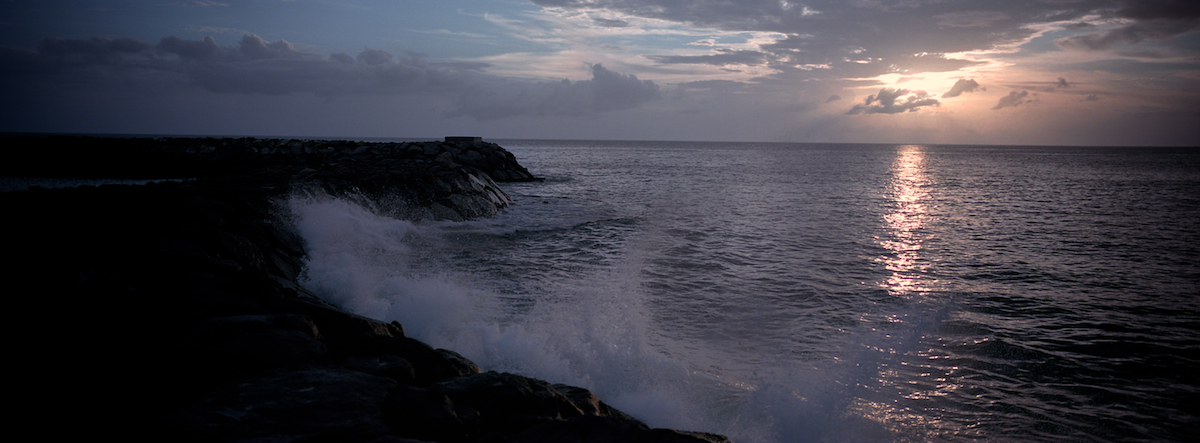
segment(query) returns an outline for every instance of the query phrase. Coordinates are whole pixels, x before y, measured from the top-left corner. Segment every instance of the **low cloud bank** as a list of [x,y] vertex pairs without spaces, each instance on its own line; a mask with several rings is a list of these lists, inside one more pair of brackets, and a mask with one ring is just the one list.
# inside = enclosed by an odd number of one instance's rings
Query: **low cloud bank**
[[523,115],[586,115],[632,108],[659,97],[659,86],[653,82],[612,71],[598,64],[586,66],[593,78],[581,81],[541,82],[500,77],[482,72],[487,66],[474,63],[434,63],[414,54],[395,55],[380,49],[365,48],[357,54],[334,53],[326,57],[298,50],[287,40],[269,42],[254,34],[246,34],[235,45],[221,46],[211,36],[195,41],[170,35],[153,45],[133,38],[45,39],[32,51],[0,50],[0,72],[10,83],[57,89],[64,87],[79,91],[153,87],[163,93],[200,88],[210,93],[280,95],[308,93],[328,97],[351,94],[440,96],[456,104],[447,114],[492,119]]
[[466,95],[457,102],[451,116],[468,116],[483,120],[491,120],[520,115],[552,116],[557,115],[573,116],[628,109],[659,97],[659,86],[648,80],[639,80],[635,75],[624,75],[607,69],[600,64],[590,65],[593,79],[573,82],[565,79],[558,82],[519,83],[509,80],[498,80],[507,84],[494,86],[483,86],[475,93]]

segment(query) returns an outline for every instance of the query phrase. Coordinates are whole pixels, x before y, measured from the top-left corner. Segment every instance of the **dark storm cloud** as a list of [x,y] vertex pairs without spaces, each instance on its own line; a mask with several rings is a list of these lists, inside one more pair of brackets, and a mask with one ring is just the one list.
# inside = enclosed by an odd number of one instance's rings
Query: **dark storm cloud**
[[451,116],[469,116],[484,120],[492,120],[521,115],[555,116],[562,115],[586,115],[601,112],[629,109],[651,100],[659,98],[659,86],[648,80],[639,80],[636,76],[617,73],[606,68],[599,64],[591,65],[592,79],[574,82],[568,81],[513,84],[511,80],[495,79],[507,84],[500,87],[493,87],[467,94],[457,102]]
[[[59,90],[66,85],[83,90],[138,90],[138,84],[153,86],[164,93],[198,87],[213,93],[282,95],[304,93],[330,97],[351,94],[434,94],[459,104],[453,114],[492,119],[525,114],[550,115],[584,115],[631,108],[658,97],[658,85],[596,65],[589,67],[593,78],[580,82],[544,83],[496,77],[481,71],[489,65],[481,63],[430,63],[418,55],[397,56],[380,49],[365,48],[355,56],[338,52],[326,57],[300,51],[285,40],[270,42],[250,33],[231,46],[221,46],[211,36],[197,41],[170,36],[153,45],[134,39],[44,39],[34,51],[0,50],[0,72],[8,83]],[[512,105],[501,104],[500,99],[513,101]],[[497,98],[476,100],[467,97]]]
[[832,95],[826,99],[825,103],[841,100],[841,97],[838,95]]
[[1200,70],[1200,60],[1195,59],[1166,61],[1143,61],[1119,58],[1067,64],[1063,65],[1062,69],[1106,72],[1124,75],[1143,75],[1148,72],[1156,72],[1162,74],[1183,71],[1193,71]]
[[1012,91],[1007,96],[1001,97],[996,106],[991,109],[998,110],[1007,107],[1015,107],[1026,102],[1024,99],[1029,95],[1029,91],[1019,91],[1021,92]]
[[1084,51],[1093,51],[1106,50],[1122,44],[1136,44],[1146,41],[1161,41],[1188,32],[1200,30],[1200,20],[1179,18],[1158,18],[1154,19],[1136,21],[1128,25],[1107,31],[1087,34],[1059,39],[1056,43],[1060,48]]
[[1127,0],[1121,2],[1122,6],[1117,11],[1117,15],[1121,17],[1144,20],[1162,19],[1181,20],[1200,18],[1200,3],[1190,0]]
[[1007,19],[1007,15],[1001,12],[991,11],[969,11],[965,12],[954,12],[942,14],[935,16],[938,25],[944,27],[958,27],[962,28],[989,27],[995,22]]
[[740,65],[757,65],[762,63],[766,60],[767,54],[757,51],[717,49],[717,54],[694,56],[649,56],[650,59],[661,64],[705,64],[718,66],[731,65],[735,64]]
[[864,104],[856,105],[847,112],[848,115],[867,114],[895,114],[905,112],[913,112],[923,107],[940,105],[939,101],[930,97],[925,91],[912,91],[904,89],[881,88],[878,94],[869,96],[865,99]]
[[964,93],[970,93],[981,87],[974,79],[958,79],[950,90],[943,94],[941,98],[949,98],[956,97]]

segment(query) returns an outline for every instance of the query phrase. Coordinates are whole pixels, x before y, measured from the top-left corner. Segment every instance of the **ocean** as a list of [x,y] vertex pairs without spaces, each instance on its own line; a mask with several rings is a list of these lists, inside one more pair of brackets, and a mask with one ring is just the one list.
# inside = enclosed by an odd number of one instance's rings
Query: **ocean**
[[726,434],[736,442],[1188,441],[1200,427],[1200,149],[498,140],[542,182],[501,184],[516,202],[495,217],[465,222],[406,221],[387,217],[387,209],[324,197],[292,197],[286,214],[307,242],[309,257],[302,284],[327,300],[358,314],[403,324],[409,336],[458,352],[483,367],[588,388],[608,403],[651,425]]

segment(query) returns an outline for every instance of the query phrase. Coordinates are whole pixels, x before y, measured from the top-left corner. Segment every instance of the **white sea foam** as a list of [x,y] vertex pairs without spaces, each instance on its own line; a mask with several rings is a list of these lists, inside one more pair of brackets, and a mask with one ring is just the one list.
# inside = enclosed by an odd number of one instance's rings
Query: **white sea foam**
[[714,398],[742,394],[746,387],[700,373],[648,344],[648,322],[633,268],[592,276],[576,285],[578,292],[543,297],[529,309],[507,315],[502,295],[482,287],[474,277],[461,274],[444,263],[430,263],[442,259],[428,250],[446,246],[442,236],[453,234],[460,226],[435,223],[419,225],[378,215],[356,204],[333,198],[295,197],[290,203],[298,230],[308,244],[308,262],[301,283],[325,299],[355,313],[387,321],[400,321],[410,335],[437,347],[456,350],[487,370],[505,371],[590,388],[610,404],[655,426],[721,431],[712,427],[714,415],[728,414]]
[[[548,292],[528,295],[521,309],[514,308],[513,296],[489,289],[493,281],[458,270],[448,257],[464,245],[462,234],[513,235],[511,227],[496,226],[494,222],[416,224],[383,216],[352,202],[325,197],[294,197],[290,202],[297,229],[307,242],[308,262],[301,283],[323,298],[359,315],[402,323],[410,335],[434,346],[455,350],[488,370],[505,371],[591,389],[608,403],[654,426],[728,433],[743,442],[801,441],[855,441],[844,434],[847,418],[840,416],[852,396],[831,373],[839,367],[802,367],[766,362],[752,374],[723,373],[720,369],[687,361],[698,352],[715,352],[669,338],[652,319],[641,280],[642,257],[632,246],[617,265],[600,267]],[[705,361],[737,358],[737,351],[705,356]],[[870,427],[857,422],[859,432]]]

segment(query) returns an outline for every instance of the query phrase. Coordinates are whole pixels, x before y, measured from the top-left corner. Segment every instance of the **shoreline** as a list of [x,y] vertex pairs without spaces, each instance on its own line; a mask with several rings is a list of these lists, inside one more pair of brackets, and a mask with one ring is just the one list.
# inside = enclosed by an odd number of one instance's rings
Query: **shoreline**
[[[37,188],[0,193],[0,204],[14,214],[9,232],[15,265],[6,269],[14,288],[32,288],[12,295],[15,311],[26,315],[9,326],[21,339],[16,353],[26,359],[19,376],[40,388],[25,401],[30,419],[52,419],[72,410],[86,410],[87,429],[141,437],[202,441],[580,441],[717,442],[729,439],[713,434],[654,429],[608,406],[587,390],[505,373],[486,372],[454,351],[433,348],[404,334],[403,326],[349,314],[319,299],[295,283],[304,265],[304,243],[278,219],[278,200],[296,192],[363,197],[397,218],[467,219],[492,215],[512,201],[495,182],[535,180],[503,147],[481,142],[378,143],[245,139],[94,139],[67,137],[74,145],[56,149],[44,138],[29,138],[0,173],[69,171],[75,175],[186,175],[191,181],[56,189]],[[61,326],[46,328],[47,316]]]

